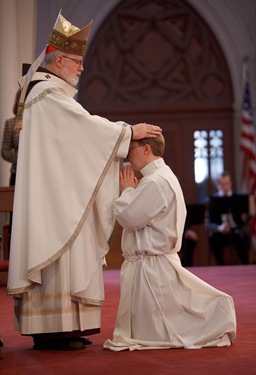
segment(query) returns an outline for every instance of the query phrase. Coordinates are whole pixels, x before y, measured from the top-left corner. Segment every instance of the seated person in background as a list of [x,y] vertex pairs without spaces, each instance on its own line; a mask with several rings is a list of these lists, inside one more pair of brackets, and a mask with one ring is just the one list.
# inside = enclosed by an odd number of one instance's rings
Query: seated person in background
[[[186,208],[181,188],[177,179],[170,168],[165,163],[162,157],[165,144],[164,139],[162,134],[153,140],[131,141],[128,157],[131,165],[123,169],[120,178],[121,195],[115,203],[114,212],[116,218],[123,228],[122,241],[122,251],[124,258],[121,270],[121,294],[113,338],[104,342],[104,348],[115,351],[126,350],[185,348],[191,349],[214,346],[229,346],[234,342],[236,334],[236,317],[232,297],[212,287],[190,272],[182,266],[178,254],[180,250],[186,215]],[[134,170],[139,170],[143,177],[138,181],[134,174]]]
[[18,110],[18,106],[21,92],[19,89],[16,94],[13,108],[13,112],[14,116],[6,120],[3,134],[1,154],[4,160],[11,163],[10,178],[9,186],[14,186],[16,178],[17,160],[18,155],[19,135],[19,130],[16,129],[16,118]]
[[[219,201],[210,198],[208,204],[208,210],[206,218],[206,226],[209,232],[209,243],[210,249],[214,254],[216,261],[218,265],[224,265],[224,247],[228,245],[233,246],[236,251],[239,260],[241,264],[249,264],[249,260],[248,255],[250,247],[250,232],[248,222],[249,218],[248,209],[247,212],[242,212],[242,207],[239,207],[239,200],[242,195],[235,193],[232,189],[232,183],[230,174],[227,172],[223,172],[216,181],[217,192],[215,193],[213,197],[231,197],[227,199],[228,203],[228,208],[225,200],[217,202]],[[223,204],[223,210],[221,207]]]
[[[16,129],[16,118],[18,110],[18,106],[21,93],[20,88],[16,93],[14,102],[13,111],[14,116],[6,120],[3,135],[1,152],[2,158],[6,161],[11,163],[9,185],[11,186],[15,186],[16,177],[17,161],[18,153],[19,137],[20,131]],[[11,238],[12,222],[12,213],[10,213],[10,220],[8,228],[8,255],[9,257],[10,242]]]

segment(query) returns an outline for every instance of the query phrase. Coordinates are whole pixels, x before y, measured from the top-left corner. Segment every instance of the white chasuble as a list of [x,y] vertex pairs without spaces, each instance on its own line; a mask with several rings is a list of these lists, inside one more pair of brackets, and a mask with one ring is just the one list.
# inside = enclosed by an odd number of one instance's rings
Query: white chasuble
[[7,292],[16,298],[16,316],[19,330],[23,334],[58,332],[96,328],[100,327],[100,307],[104,299],[102,268],[105,256],[108,251],[108,241],[114,225],[113,206],[119,192],[119,160],[127,156],[131,135],[130,127],[124,123],[113,123],[101,117],[91,115],[69,95],[73,88],[60,79],[48,74],[44,81],[37,83],[30,92],[26,100],[20,137],[15,195],[9,270]]

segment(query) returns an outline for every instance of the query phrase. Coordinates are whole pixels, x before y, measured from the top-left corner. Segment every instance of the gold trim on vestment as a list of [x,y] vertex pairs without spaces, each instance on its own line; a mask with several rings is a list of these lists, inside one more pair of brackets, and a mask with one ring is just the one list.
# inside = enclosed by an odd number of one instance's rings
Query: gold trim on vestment
[[[77,312],[79,308],[80,313],[84,311],[98,311],[100,305],[102,305],[102,301],[90,300],[90,303],[76,301],[70,300],[70,295],[67,293],[57,293],[56,295],[52,294],[45,295],[40,297],[33,295],[28,295],[24,296],[22,309],[20,305],[15,307],[16,311],[22,311],[22,316],[25,317],[54,315],[67,314]],[[53,300],[54,300],[54,305],[51,305]],[[47,307],[47,302],[50,304]],[[67,301],[68,305],[64,302]],[[41,302],[44,301],[44,304]]]
[[109,168],[115,157],[118,150],[120,144],[125,134],[125,126],[123,126],[121,133],[114,148],[110,157],[106,164],[101,176],[100,177],[92,195],[77,227],[73,234],[64,246],[52,257],[46,261],[39,265],[28,270],[27,275],[28,276],[50,265],[51,264],[64,254],[67,250],[71,248],[75,240],[78,236],[82,228],[92,206],[95,201],[98,192],[103,182]]
[[71,300],[72,302],[81,303],[84,305],[93,306],[98,306],[96,307],[103,305],[104,301],[105,300],[97,300],[86,298],[79,297],[71,295]]
[[[95,201],[98,192],[110,167],[111,164],[114,160],[116,156],[119,147],[124,137],[126,130],[127,125],[123,125],[122,130],[117,141],[108,161],[105,166],[103,171],[97,183],[93,193],[84,212],[80,221],[77,226],[77,227],[72,235],[65,245],[59,250],[50,258],[44,262],[32,268],[27,271],[27,275],[28,277],[34,273],[40,271],[54,262],[64,254],[67,250],[71,248],[74,242],[78,236],[83,226],[91,208]],[[27,292],[34,284],[26,287],[13,289],[7,289],[7,294],[12,295],[23,293]],[[52,89],[47,89],[45,95],[49,94]],[[91,303],[92,300],[83,300],[87,303]],[[78,297],[74,297],[81,301],[84,301]],[[98,300],[97,304],[102,304],[102,302]],[[31,103],[32,106],[32,101],[26,105],[28,106]],[[39,96],[42,98],[43,93]],[[95,304],[95,301],[92,302]]]
[[64,94],[67,96],[68,96],[64,89],[60,88],[49,88],[45,90],[40,94],[36,97],[24,105],[24,109],[27,109],[31,107],[35,104],[43,99],[49,94],[53,93],[52,92],[56,93],[57,92]]
[[14,288],[7,288],[7,292],[6,293],[7,295],[11,295],[15,298],[20,298],[21,296],[19,295],[25,293],[29,291],[30,288],[31,290],[31,285],[29,286],[18,288],[12,289]]

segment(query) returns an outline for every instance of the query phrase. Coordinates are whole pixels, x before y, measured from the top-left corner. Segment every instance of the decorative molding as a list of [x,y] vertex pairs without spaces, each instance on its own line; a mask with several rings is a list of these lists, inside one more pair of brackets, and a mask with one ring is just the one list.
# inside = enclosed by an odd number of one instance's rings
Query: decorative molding
[[81,80],[79,91],[79,102],[90,111],[106,114],[118,111],[125,112],[131,109],[135,110],[145,107],[151,110],[181,109],[187,107],[200,110],[206,107],[231,107],[233,101],[231,82],[228,68],[222,51],[212,32],[206,23],[193,7],[185,1],[171,0],[130,0],[119,3],[105,21],[95,36],[87,52],[86,59],[86,71]]

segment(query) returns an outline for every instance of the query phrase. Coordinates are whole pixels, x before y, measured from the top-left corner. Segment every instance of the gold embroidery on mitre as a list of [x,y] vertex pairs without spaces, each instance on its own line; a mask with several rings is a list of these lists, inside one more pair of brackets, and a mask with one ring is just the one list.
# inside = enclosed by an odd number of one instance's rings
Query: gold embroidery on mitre
[[51,33],[49,40],[49,45],[54,47],[63,52],[73,54],[79,55],[83,56],[88,42],[89,33],[92,25],[92,21],[81,30],[72,24],[68,21],[59,13],[59,14],[54,27]]
[[50,36],[49,45],[53,46],[54,47],[63,52],[82,56],[85,52],[87,41],[80,40],[78,39],[74,39],[70,37],[68,39],[67,37],[56,30],[53,30]]

